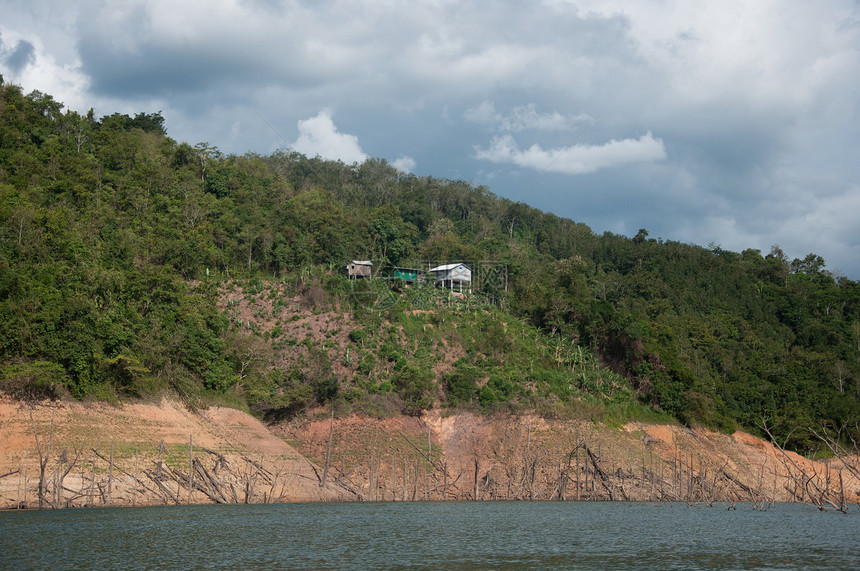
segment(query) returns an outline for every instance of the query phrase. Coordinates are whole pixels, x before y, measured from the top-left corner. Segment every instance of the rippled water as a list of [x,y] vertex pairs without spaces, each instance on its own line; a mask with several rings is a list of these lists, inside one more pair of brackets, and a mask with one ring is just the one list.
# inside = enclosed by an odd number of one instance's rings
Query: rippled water
[[734,512],[721,507],[691,507],[684,504],[554,502],[289,504],[256,506],[213,506],[67,510],[0,513],[0,568],[199,569],[205,568],[260,569],[816,569],[860,569],[860,510],[854,509],[846,515],[797,505],[777,505],[763,512],[740,504]]

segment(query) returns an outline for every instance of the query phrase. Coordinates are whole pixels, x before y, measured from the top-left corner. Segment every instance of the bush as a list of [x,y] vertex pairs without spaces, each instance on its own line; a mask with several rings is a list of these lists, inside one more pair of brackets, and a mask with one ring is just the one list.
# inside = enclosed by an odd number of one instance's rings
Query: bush
[[496,375],[492,375],[487,385],[493,392],[498,400],[503,401],[509,400],[514,394],[516,388],[514,384],[510,379]]
[[227,363],[222,363],[204,372],[204,386],[208,389],[219,393],[224,392],[231,387],[238,383],[239,377],[235,374]]
[[400,395],[404,402],[403,414],[418,416],[433,403],[432,395],[435,384],[433,380],[433,374],[430,369],[409,366],[397,373],[393,379],[395,386],[399,389]]
[[458,364],[454,372],[448,375],[446,390],[449,400],[452,404],[456,404],[472,402],[478,391],[478,387],[477,383],[481,376],[481,372],[474,366],[462,364]]
[[336,378],[329,377],[321,380],[317,383],[316,390],[316,397],[318,402],[322,404],[333,399],[337,396],[340,387]]
[[482,406],[490,406],[499,400],[496,394],[492,388],[488,385],[481,388],[479,392],[479,401]]
[[67,379],[66,371],[62,366],[56,363],[44,361],[37,361],[30,363],[14,364],[5,368],[0,375],[0,389],[6,391],[14,398],[22,400],[40,400],[48,398],[53,399],[58,397],[64,383]]
[[375,367],[376,360],[373,354],[369,352],[365,352],[359,362],[357,369],[357,373],[367,376],[372,372]]
[[148,369],[141,364],[137,358],[121,354],[113,358],[106,358],[103,362],[103,371],[104,377],[110,380],[114,388],[120,392],[124,392],[138,396],[142,393],[141,389],[147,384],[146,380],[150,377],[151,373]]

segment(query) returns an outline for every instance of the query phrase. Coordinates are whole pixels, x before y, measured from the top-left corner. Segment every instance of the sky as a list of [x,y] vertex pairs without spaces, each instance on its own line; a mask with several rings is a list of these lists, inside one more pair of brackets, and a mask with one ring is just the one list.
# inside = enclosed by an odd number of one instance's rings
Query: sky
[[848,0],[697,0],[548,0],[544,1],[366,0],[114,0],[0,0],[0,69],[5,81],[44,92],[80,113],[162,113],[169,137],[189,143],[207,142],[228,154],[268,154],[284,148],[352,164],[379,157],[405,172],[485,185],[491,192],[586,224],[599,234],[607,231],[632,236],[645,227],[650,237],[739,251],[754,247],[766,255],[777,243],[791,259],[820,254],[833,274],[860,278],[860,2]]

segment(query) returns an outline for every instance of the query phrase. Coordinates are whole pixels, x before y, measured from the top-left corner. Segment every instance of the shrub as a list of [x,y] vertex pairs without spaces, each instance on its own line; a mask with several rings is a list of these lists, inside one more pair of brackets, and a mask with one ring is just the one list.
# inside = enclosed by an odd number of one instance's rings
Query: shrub
[[316,397],[319,403],[324,403],[334,399],[337,395],[340,387],[338,381],[333,377],[329,377],[321,380],[317,383],[316,390]]
[[232,370],[230,366],[226,363],[221,364],[207,371],[204,375],[204,386],[208,389],[217,392],[224,392],[238,382],[239,378]]
[[357,372],[363,375],[369,375],[373,370],[375,366],[376,360],[373,354],[368,352],[365,352],[358,364],[357,368]]
[[481,377],[481,373],[479,369],[473,366],[460,363],[456,367],[455,371],[448,375],[446,389],[449,401],[453,404],[467,403],[472,401],[477,394],[478,390],[477,382]]
[[482,406],[489,406],[498,401],[499,400],[496,394],[492,388],[488,385],[481,388],[479,392],[479,401]]
[[432,393],[435,386],[431,369],[409,366],[396,374],[392,381],[399,390],[400,395],[404,402],[403,413],[409,415],[417,416],[432,404]]
[[503,401],[509,400],[514,394],[516,388],[514,384],[510,379],[497,375],[492,375],[487,386],[491,389],[498,400]]
[[32,363],[14,364],[5,368],[0,375],[0,388],[15,398],[23,400],[39,400],[47,398],[57,398],[67,377],[65,369],[60,364],[44,361],[36,361]]

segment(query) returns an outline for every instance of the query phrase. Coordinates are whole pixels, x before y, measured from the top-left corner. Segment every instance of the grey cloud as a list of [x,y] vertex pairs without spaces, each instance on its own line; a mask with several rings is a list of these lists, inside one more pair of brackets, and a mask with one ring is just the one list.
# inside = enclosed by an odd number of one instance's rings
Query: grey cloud
[[5,65],[14,73],[20,73],[26,66],[35,63],[35,48],[33,44],[26,40],[19,40],[14,47],[8,50],[3,49],[2,41],[0,41],[0,54]]
[[387,9],[370,6],[345,11],[342,5],[293,4],[291,9],[279,11],[264,3],[265,15],[260,14],[258,3],[251,3],[228,19],[214,11],[197,13],[198,23],[180,22],[198,31],[189,35],[158,24],[154,9],[141,4],[118,16],[107,4],[79,19],[79,50],[82,66],[96,92],[118,96],[172,94],[246,82],[249,89],[267,85],[288,85],[297,90],[337,89],[347,83],[372,91],[388,87],[401,90],[406,82],[418,83],[414,92],[432,97],[453,90],[483,89],[490,84],[521,86],[549,74],[575,82],[582,66],[604,65],[607,59],[628,57],[635,50],[628,36],[624,17],[581,16],[575,8],[558,5],[551,14],[512,2],[505,10],[491,10],[467,3],[438,6],[421,3],[410,5],[397,4]]
[[[121,16],[115,16],[106,5],[102,11],[80,19],[78,47],[82,68],[90,78],[93,91],[99,94],[120,97],[162,95],[179,95],[217,89],[244,91],[246,95],[267,86],[287,86],[295,90],[311,89],[328,80],[332,71],[324,41],[317,45],[302,40],[309,31],[305,22],[288,14],[270,13],[262,14],[249,10],[241,11],[238,20],[201,12],[196,26],[191,22],[178,22],[172,28],[162,26],[152,8],[140,5]],[[255,29],[262,23],[268,23],[267,29]],[[183,27],[195,32],[188,34]]]
[[322,77],[309,66],[303,65],[277,67],[240,51],[207,45],[167,46],[143,42],[128,51],[112,50],[102,38],[94,37],[80,40],[79,47],[83,67],[91,79],[93,91],[99,94],[120,97],[138,97],[150,95],[179,95],[219,89],[249,93],[269,85],[286,85],[296,89],[309,88],[320,83]]

